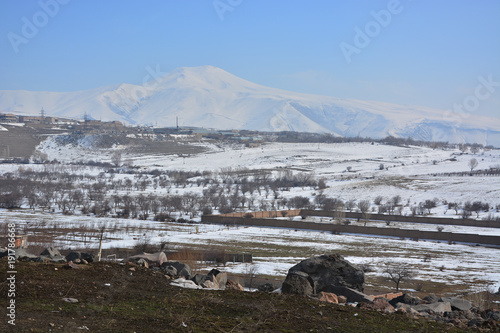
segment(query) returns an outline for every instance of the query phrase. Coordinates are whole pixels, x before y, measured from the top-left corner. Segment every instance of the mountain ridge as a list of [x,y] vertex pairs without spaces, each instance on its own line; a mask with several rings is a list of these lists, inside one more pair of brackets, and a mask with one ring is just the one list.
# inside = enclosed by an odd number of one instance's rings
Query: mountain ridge
[[458,114],[447,111],[418,106],[407,106],[375,101],[366,101],[292,92],[280,89],[267,87],[245,80],[214,66],[180,67],[141,85],[123,83],[74,92],[36,92],[21,90],[0,90],[0,111],[18,114],[34,114],[43,106],[48,115],[81,119],[85,113],[91,118],[107,121],[119,120],[132,125],[174,126],[177,116],[182,126],[192,126],[222,129],[242,129],[268,131],[324,132],[342,136],[361,136],[379,138],[391,135],[398,137],[412,137],[420,140],[477,143],[500,146],[500,120],[496,118]]

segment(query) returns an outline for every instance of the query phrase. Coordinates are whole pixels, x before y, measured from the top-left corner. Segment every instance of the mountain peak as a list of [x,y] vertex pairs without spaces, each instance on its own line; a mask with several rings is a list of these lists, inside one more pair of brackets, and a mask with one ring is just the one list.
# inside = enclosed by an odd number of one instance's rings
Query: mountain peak
[[159,87],[162,88],[173,85],[186,88],[190,86],[205,89],[220,89],[233,88],[254,87],[258,85],[238,77],[220,68],[209,65],[203,65],[205,66],[189,67],[180,67],[154,80],[159,83]]

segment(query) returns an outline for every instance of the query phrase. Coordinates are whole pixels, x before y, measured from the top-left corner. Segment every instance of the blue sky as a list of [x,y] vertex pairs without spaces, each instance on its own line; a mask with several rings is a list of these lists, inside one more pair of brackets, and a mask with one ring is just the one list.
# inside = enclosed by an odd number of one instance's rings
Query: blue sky
[[141,1],[123,0],[51,0],[29,1],[0,0],[0,90],[76,91],[119,83],[141,84],[148,73],[148,68],[158,68],[163,72],[186,66],[214,65],[245,79],[264,85],[288,90],[347,98],[419,105],[452,110],[454,105],[474,102],[478,86],[489,80],[489,86],[480,88],[482,97],[468,106],[475,113],[498,117],[500,108],[500,0],[467,1],[395,0],[306,1],[286,0],[208,0],[178,1],[156,0]]

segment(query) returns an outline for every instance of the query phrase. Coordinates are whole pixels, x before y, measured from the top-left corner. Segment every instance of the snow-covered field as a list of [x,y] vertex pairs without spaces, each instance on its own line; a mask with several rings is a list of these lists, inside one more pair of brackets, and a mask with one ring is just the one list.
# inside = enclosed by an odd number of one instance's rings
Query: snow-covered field
[[[410,214],[410,206],[425,200],[439,199],[438,207],[432,209],[432,216],[456,217],[454,210],[447,210],[443,201],[460,202],[480,200],[490,204],[490,212],[481,212],[479,217],[500,216],[494,206],[500,205],[500,177],[472,176],[446,176],[434,174],[469,171],[469,160],[474,157],[479,163],[477,169],[486,169],[500,165],[500,150],[481,150],[474,154],[451,150],[434,149],[423,147],[402,147],[365,143],[325,144],[311,143],[272,143],[253,148],[240,146],[198,142],[207,152],[189,156],[167,155],[142,155],[127,153],[126,147],[115,147],[109,150],[96,150],[88,140],[76,146],[58,146],[52,137],[40,144],[38,149],[52,159],[64,162],[86,161],[90,160],[109,162],[114,151],[122,150],[124,160],[129,160],[142,171],[153,170],[209,171],[216,173],[221,171],[264,170],[276,175],[285,170],[312,175],[317,179],[324,178],[327,186],[324,190],[308,187],[295,187],[279,193],[283,197],[305,196],[313,200],[319,194],[344,200],[369,200],[375,209],[374,198],[381,195],[385,201],[397,195],[401,196],[404,214]],[[171,248],[191,247],[224,249],[229,253],[252,253],[258,274],[284,276],[290,267],[306,257],[336,251],[355,263],[370,264],[374,271],[367,276],[381,276],[384,262],[404,262],[413,264],[418,271],[417,279],[457,285],[463,290],[483,289],[489,287],[500,288],[500,249],[433,242],[378,238],[356,235],[340,235],[311,231],[248,227],[231,228],[215,225],[167,223],[117,218],[99,218],[79,214],[68,216],[57,213],[33,212],[26,209],[9,211],[0,209],[0,223],[15,222],[19,232],[52,234],[54,246],[66,248],[73,247],[97,247],[95,233],[102,225],[106,227],[105,248],[120,248],[131,247],[146,237],[152,243],[167,242]],[[500,235],[500,229],[445,226],[443,231],[489,235]],[[68,167],[64,171],[99,176],[104,170],[96,167]],[[436,231],[437,225],[393,223],[391,227]],[[171,188],[168,193],[203,193],[204,186],[192,184],[187,187]],[[227,263],[224,271],[246,273],[249,265]],[[0,164],[0,175],[18,171],[19,165]],[[167,189],[150,187],[141,193],[152,193],[159,196],[167,195]],[[55,227],[74,231],[63,234],[50,233]],[[43,165],[23,165],[23,167],[44,170],[50,167]],[[114,174],[115,180],[134,177],[127,174]],[[384,222],[372,222],[374,226],[385,226]],[[201,217],[195,216],[192,220],[199,222]]]
[[[326,179],[328,187],[322,194],[347,200],[372,200],[379,195],[387,198],[400,195],[403,201],[410,204],[435,198],[461,202],[479,200],[486,201],[493,207],[500,204],[500,177],[461,177],[436,176],[432,174],[469,171],[468,162],[474,157],[478,162],[478,169],[487,169],[500,166],[500,150],[483,150],[476,154],[463,154],[456,150],[446,150],[412,146],[404,147],[365,143],[338,143],[334,144],[316,143],[272,143],[253,148],[245,148],[241,146],[216,146],[210,143],[201,142],[197,144],[209,149],[206,153],[187,156],[167,155],[147,155],[127,154],[125,147],[117,147],[115,151],[124,148],[124,159],[132,161],[134,165],[147,169],[195,171],[218,171],[225,169],[271,170],[277,174],[281,169],[314,174],[318,178]],[[97,150],[86,142],[79,146],[58,146],[52,138],[41,143],[40,150],[48,155],[48,159],[68,162],[92,160],[96,161],[110,162],[113,150]],[[312,196],[319,191],[294,188],[283,196],[307,195]],[[433,211],[438,216],[451,216],[451,211],[444,215],[444,207],[439,207]],[[381,163],[385,169],[380,170]]]
[[[224,250],[228,253],[248,253],[253,255],[256,274],[282,277],[286,276],[288,269],[306,257],[327,253],[338,252],[354,264],[368,264],[373,271],[367,273],[367,277],[383,276],[384,263],[410,263],[418,273],[414,279],[455,286],[462,291],[481,290],[500,287],[500,268],[499,263],[500,249],[476,246],[428,241],[417,241],[368,237],[357,235],[337,235],[323,232],[272,228],[248,227],[230,227],[218,225],[166,223],[150,221],[140,221],[124,219],[106,219],[83,216],[66,216],[50,213],[34,213],[22,211],[2,212],[0,216],[0,223],[14,222],[20,232],[37,232],[50,234],[54,227],[81,230],[67,234],[55,234],[53,245],[60,248],[71,248],[86,247],[96,250],[98,245],[98,231],[102,225],[107,228],[103,248],[125,248],[132,247],[147,238],[152,245],[167,242],[169,249],[191,248]],[[228,262],[222,269],[227,272],[245,274],[249,269],[249,264]],[[471,232],[484,233],[483,228],[470,228]],[[407,289],[413,289],[414,284],[403,286]],[[498,229],[492,229],[492,234],[498,234]]]

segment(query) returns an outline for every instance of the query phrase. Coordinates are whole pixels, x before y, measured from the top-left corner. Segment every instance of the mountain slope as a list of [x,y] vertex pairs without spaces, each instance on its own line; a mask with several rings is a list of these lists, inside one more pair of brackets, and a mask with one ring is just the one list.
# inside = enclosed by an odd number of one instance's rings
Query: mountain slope
[[37,114],[43,105],[48,115],[82,118],[85,113],[92,118],[106,121],[119,120],[129,124],[148,124],[160,126],[175,126],[177,116],[182,126],[193,126],[224,129],[248,129],[266,131],[292,131],[325,132],[343,136],[365,136],[378,138],[390,135],[401,137],[411,136],[416,139],[458,142],[474,142],[500,146],[500,119],[475,116],[464,117],[446,111],[414,106],[405,106],[379,102],[363,101],[297,93],[263,86],[244,80],[211,65],[189,68],[179,68],[142,86],[123,84],[82,91],[64,93],[54,92],[0,91],[0,111],[21,114]]

